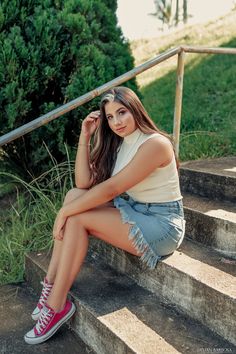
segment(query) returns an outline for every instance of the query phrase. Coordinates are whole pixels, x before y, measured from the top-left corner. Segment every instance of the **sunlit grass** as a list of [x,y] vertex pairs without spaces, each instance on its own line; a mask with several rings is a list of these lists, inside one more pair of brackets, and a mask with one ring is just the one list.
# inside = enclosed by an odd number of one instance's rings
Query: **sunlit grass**
[[[173,33],[155,38],[135,40],[130,43],[132,52],[135,59],[135,65],[139,65],[165,51],[170,48],[176,47],[180,45],[190,45],[214,47],[218,47],[230,41],[236,33],[236,11],[234,10],[227,15],[215,21],[211,21],[204,24],[187,26]],[[176,58],[171,58],[137,76],[137,80],[140,87],[142,88],[153,81],[157,80],[176,68]],[[203,57],[196,54],[188,54],[185,59],[187,65],[197,58],[201,59]]]
[[[236,131],[236,109],[234,104],[235,90],[235,85],[236,55],[227,55],[186,54],[183,93],[180,145],[180,161],[208,158],[211,158],[236,154],[236,145],[235,141]],[[182,44],[186,45],[236,47],[236,11],[232,11],[230,14],[214,22],[210,22],[204,25],[189,26],[175,33],[154,39],[132,41],[131,46],[137,65],[168,49]],[[173,130],[173,123],[175,99],[177,55],[176,56],[146,71],[137,77],[144,104],[148,112],[158,127],[172,134]]]

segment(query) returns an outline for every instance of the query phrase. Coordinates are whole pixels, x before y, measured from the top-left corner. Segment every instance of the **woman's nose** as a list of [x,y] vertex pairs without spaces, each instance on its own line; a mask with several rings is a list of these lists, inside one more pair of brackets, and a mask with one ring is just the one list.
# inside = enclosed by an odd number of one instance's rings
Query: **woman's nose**
[[119,116],[115,116],[114,119],[114,125],[118,125],[122,122],[121,121]]

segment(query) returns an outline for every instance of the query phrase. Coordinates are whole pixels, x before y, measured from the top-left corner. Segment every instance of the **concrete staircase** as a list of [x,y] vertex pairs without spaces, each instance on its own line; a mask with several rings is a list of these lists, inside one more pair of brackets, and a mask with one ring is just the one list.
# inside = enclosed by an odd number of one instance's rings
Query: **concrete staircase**
[[[219,159],[191,162],[182,164],[180,173],[187,224],[185,240],[178,251],[158,264],[155,270],[149,270],[135,257],[91,237],[89,253],[82,270],[72,288],[70,294],[78,309],[70,324],[75,332],[96,354],[116,354],[137,353],[142,354],[215,352],[236,353],[236,283],[234,278],[236,265],[236,234],[236,158]],[[49,260],[49,254],[31,254],[26,256],[26,280],[36,291],[40,291],[40,281],[45,274]]]

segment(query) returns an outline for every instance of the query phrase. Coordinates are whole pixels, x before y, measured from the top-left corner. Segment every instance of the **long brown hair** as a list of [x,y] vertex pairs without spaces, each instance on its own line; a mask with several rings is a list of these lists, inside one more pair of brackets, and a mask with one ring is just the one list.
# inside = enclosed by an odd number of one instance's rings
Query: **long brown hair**
[[158,129],[149,116],[138,97],[130,88],[119,86],[109,90],[102,96],[100,106],[100,117],[101,121],[97,130],[94,136],[94,147],[91,153],[91,162],[94,176],[93,185],[97,184],[102,182],[110,177],[116,160],[119,147],[123,139],[114,133],[110,128],[106,117],[105,108],[106,103],[111,102],[118,102],[125,106],[130,111],[133,116],[137,126],[143,133],[148,134],[156,132],[166,137],[171,141],[170,136],[164,132]]

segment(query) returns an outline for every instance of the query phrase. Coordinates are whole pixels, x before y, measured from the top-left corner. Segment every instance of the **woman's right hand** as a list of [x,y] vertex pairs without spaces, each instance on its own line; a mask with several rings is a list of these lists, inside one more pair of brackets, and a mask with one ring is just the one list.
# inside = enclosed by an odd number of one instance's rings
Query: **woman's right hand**
[[82,125],[81,131],[86,138],[90,138],[92,136],[99,125],[100,123],[100,110],[95,111],[91,112],[90,112],[87,117],[83,120]]

